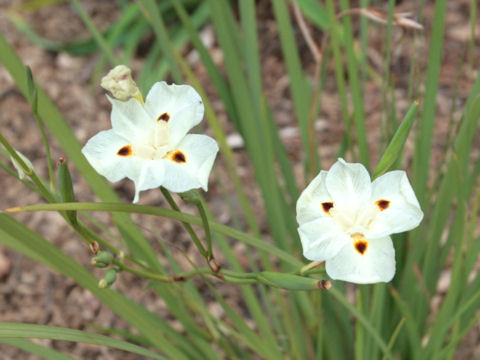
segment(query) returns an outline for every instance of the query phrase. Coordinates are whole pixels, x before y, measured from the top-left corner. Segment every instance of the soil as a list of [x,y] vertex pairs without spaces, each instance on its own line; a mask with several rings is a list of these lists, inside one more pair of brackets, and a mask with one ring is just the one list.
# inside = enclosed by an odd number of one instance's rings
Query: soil
[[[96,83],[92,88],[90,81],[99,55],[79,57],[45,50],[29,41],[10,21],[7,12],[13,9],[30,24],[36,32],[47,39],[60,43],[87,38],[89,34],[72,5],[62,2],[33,10],[22,8],[27,2],[0,0],[0,30],[22,59],[31,68],[35,78],[60,110],[82,144],[99,131],[110,128],[110,108],[103,91]],[[93,330],[92,325],[126,330],[130,327],[91,294],[68,279],[35,262],[4,247],[0,247],[0,321],[24,322]],[[437,104],[432,173],[437,171],[445,148],[448,143],[449,123],[457,124],[466,99],[476,76],[475,68],[480,64],[479,40],[480,24],[476,24],[475,58],[469,59],[468,46],[470,40],[469,13],[470,0],[448,1],[445,39]],[[260,0],[257,5],[264,88],[294,168],[299,185],[304,183],[301,145],[277,29],[269,2]],[[31,160],[38,174],[48,177],[42,140],[27,102],[17,89],[7,70],[0,65],[0,121],[3,136]],[[434,9],[432,2],[427,2],[421,22],[424,26],[424,32],[396,27],[393,34],[390,71],[395,84],[395,95],[399,119],[403,117],[412,100],[424,91],[423,87],[414,88],[412,98],[408,96],[409,66],[412,56],[421,58],[427,53]],[[209,82],[205,71],[192,49],[187,49],[185,55],[209,92],[210,97],[235,151],[236,163],[266,238],[268,229],[258,190],[243,145]],[[14,216],[36,231],[101,278],[103,271],[90,266],[91,252],[58,214],[38,212]],[[335,159],[344,130],[332,64],[328,65],[326,86],[321,99],[322,109],[316,124],[318,142],[324,168],[328,168]],[[200,259],[180,224],[141,217],[135,217],[152,241],[165,241],[172,248],[179,248],[199,265]],[[381,124],[382,80],[365,82],[365,98],[368,138],[371,154],[379,154],[378,144],[384,135]],[[226,179],[225,167],[221,157],[216,164],[206,197],[218,221],[227,224],[234,224],[231,212],[224,199],[223,186],[229,194],[231,185],[217,179]],[[123,273],[114,285],[115,289],[138,301],[165,318],[172,318],[164,305],[152,292],[144,289],[146,282]],[[142,357],[92,345],[43,340],[34,340],[81,359],[138,359]],[[40,198],[13,178],[2,173],[0,200],[1,208],[40,203]],[[80,3],[98,28],[103,29],[120,17],[116,2],[87,0]],[[382,25],[376,25],[380,31],[371,31],[368,41],[368,62],[374,72],[381,75],[386,66],[384,62],[384,31]],[[466,337],[457,351],[456,359],[470,359],[480,357],[480,323]],[[315,65],[313,57],[297,25],[293,20],[304,70],[312,79]],[[72,169],[75,191],[80,202],[96,200],[84,180]],[[0,344],[0,359],[36,359],[38,358],[6,345]],[[215,60],[221,63],[222,55],[213,37],[211,25],[207,25],[202,31]],[[126,180],[112,185],[124,202],[133,200],[133,184]],[[242,304],[236,301],[237,288],[232,285],[223,285],[218,289],[231,305],[242,311]],[[141,193],[141,204],[166,206],[159,191],[154,190]],[[418,12],[418,1],[400,0],[395,12]],[[414,142],[412,137],[406,144],[405,166],[410,167]],[[437,296],[440,300],[449,287],[447,268],[444,281],[440,281]],[[52,147],[52,158],[57,159],[65,155],[53,138],[49,136]],[[212,300],[209,309],[218,316],[224,315],[221,308]],[[135,74],[142,65],[141,51],[132,66]],[[425,58],[414,76],[425,76]],[[242,261],[243,245],[233,244]],[[321,39],[321,31],[312,30],[315,41]],[[178,255],[179,262],[189,268],[188,260]],[[109,216],[96,214],[101,221],[108,223]],[[353,17],[354,26],[358,26],[358,17]],[[373,155],[372,164],[378,160],[378,155]],[[190,206],[182,205],[184,210],[191,211]],[[204,130],[209,133],[204,121]]]

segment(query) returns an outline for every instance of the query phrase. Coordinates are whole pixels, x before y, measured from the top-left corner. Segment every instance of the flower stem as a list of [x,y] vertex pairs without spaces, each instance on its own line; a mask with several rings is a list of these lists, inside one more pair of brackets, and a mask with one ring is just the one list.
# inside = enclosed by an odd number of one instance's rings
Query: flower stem
[[314,273],[319,272],[325,272],[324,267],[319,267],[324,263],[322,262],[314,261],[304,266],[295,273],[301,275],[302,275]]
[[[208,251],[205,249],[193,228],[189,223],[181,221],[185,229],[190,235],[194,243],[200,252],[202,256],[206,259],[207,263],[209,263],[208,255]],[[176,211],[181,213],[180,209],[173,198],[168,190],[163,187],[159,187],[162,193],[172,209]]]
[[192,190],[187,192],[180,194],[183,200],[194,204],[197,208],[200,214],[204,228],[207,246],[206,254],[206,258],[209,266],[213,272],[219,272],[220,266],[215,260],[213,253],[211,235],[210,227],[207,214],[205,208],[202,197],[200,195],[197,190]]

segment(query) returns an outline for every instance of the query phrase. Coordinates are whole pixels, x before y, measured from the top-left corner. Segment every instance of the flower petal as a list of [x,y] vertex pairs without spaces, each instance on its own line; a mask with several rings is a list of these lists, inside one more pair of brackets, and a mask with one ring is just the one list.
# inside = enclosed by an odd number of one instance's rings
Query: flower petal
[[218,146],[215,140],[208,136],[195,134],[189,134],[181,141],[176,150],[172,151],[162,160],[165,165],[165,178],[162,185],[169,190],[175,192],[184,192],[192,189],[202,187],[206,192],[208,188],[208,178],[218,150]]
[[135,174],[134,178],[130,178],[135,182],[135,196],[133,202],[137,203],[139,199],[139,192],[141,191],[159,187],[163,183],[165,171],[164,162],[161,160],[140,160],[140,170]]
[[99,133],[90,139],[81,151],[97,172],[106,177],[109,181],[114,182],[118,181],[126,177],[135,182],[135,197],[134,202],[137,202],[139,198],[139,192],[145,190],[161,186],[164,179],[164,160],[144,160],[128,152],[129,145],[128,140],[120,136],[112,130],[107,130]]
[[137,167],[133,156],[119,156],[118,154],[121,149],[129,145],[129,141],[123,137],[118,135],[112,128],[111,130],[101,131],[90,139],[82,149],[82,152],[92,166],[97,172],[106,177],[109,181],[114,182],[118,181],[130,175],[134,174]]
[[326,270],[328,275],[333,279],[346,281],[354,283],[362,284],[391,281],[395,273],[395,252],[392,241],[390,237],[382,237],[384,238],[370,239],[366,248],[362,248],[363,254],[355,248],[354,241],[349,242],[335,257],[326,261]]
[[359,163],[346,163],[343,159],[339,158],[337,162],[332,166],[328,172],[326,179],[326,186],[334,202],[338,212],[345,216],[354,218],[359,210],[367,204],[371,195],[371,184],[370,177],[365,167]]
[[173,84],[169,85],[165,82],[158,82],[153,85],[146,98],[145,105],[145,109],[153,120],[164,120],[168,122],[172,143],[176,145],[180,142],[190,129],[197,125],[202,120],[204,113],[204,107],[203,102],[200,96],[194,88],[188,85],[179,85]]
[[113,130],[119,135],[133,142],[144,141],[146,136],[153,130],[155,123],[149,116],[139,101],[134,98],[132,98],[127,101],[119,101],[107,95],[107,97],[112,104],[111,120]]
[[305,189],[301,194],[296,205],[297,221],[300,225],[322,217],[330,217],[329,211],[334,205],[332,198],[326,187],[326,181],[327,171],[321,171]]
[[406,171],[393,171],[385,174],[374,181],[372,185],[372,196],[371,201],[376,207],[378,212],[370,226],[367,234],[364,234],[368,237],[381,237],[396,233],[407,231],[417,227],[423,218],[423,213],[405,172]]
[[344,233],[335,221],[329,217],[322,217],[312,221],[302,224],[298,229],[302,245],[304,258],[314,261],[324,261],[337,255],[347,243],[351,240],[349,236]]

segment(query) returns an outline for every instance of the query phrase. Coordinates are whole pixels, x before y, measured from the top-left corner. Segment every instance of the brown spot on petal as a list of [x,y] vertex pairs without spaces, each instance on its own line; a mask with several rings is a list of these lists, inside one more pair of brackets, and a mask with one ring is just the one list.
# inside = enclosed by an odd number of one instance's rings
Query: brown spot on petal
[[367,250],[368,246],[368,242],[366,241],[358,241],[354,243],[355,250],[359,253],[359,254],[364,255],[364,254]]
[[163,113],[157,118],[157,121],[161,121],[162,120],[168,122],[170,118],[170,114],[167,112]]
[[176,150],[167,154],[166,157],[171,160],[179,164],[181,164],[186,163],[187,160],[185,154],[180,150]]
[[354,245],[353,243],[355,249],[360,255],[364,255],[368,248],[368,242],[365,238],[363,234],[355,233],[356,234],[352,234],[351,237],[354,241]]
[[334,203],[332,202],[323,202],[321,205],[323,210],[326,214],[331,215],[330,212],[330,210],[334,207]]
[[378,199],[375,203],[378,207],[380,211],[386,210],[389,206],[390,205],[390,201],[389,200],[381,199],[379,201]]
[[133,155],[133,153],[131,145],[126,145],[119,149],[117,153],[118,156],[127,157]]

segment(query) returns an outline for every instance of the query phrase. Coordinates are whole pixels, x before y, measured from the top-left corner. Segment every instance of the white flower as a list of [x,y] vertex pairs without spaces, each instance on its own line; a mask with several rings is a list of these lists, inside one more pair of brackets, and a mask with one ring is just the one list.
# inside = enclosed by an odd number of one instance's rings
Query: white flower
[[33,170],[33,165],[29,159],[19,151],[16,151],[17,155],[21,158],[27,167],[27,171],[17,162],[13,156],[10,156],[10,160],[11,160],[13,165],[17,171],[18,173],[19,179],[23,180],[27,174],[27,173],[31,173]]
[[412,188],[404,171],[390,171],[372,182],[364,165],[348,163],[339,158],[329,171],[321,171],[302,193],[297,202],[297,220],[300,225],[298,229],[302,244],[304,257],[313,261],[326,261],[326,271],[331,278],[356,283],[390,282],[395,272],[395,253],[390,234],[408,231],[418,226],[424,216]]
[[89,140],[82,150],[91,165],[111,182],[116,182],[126,177],[134,181],[136,190],[134,202],[138,201],[140,191],[163,186],[172,192],[183,192],[196,188],[208,189],[208,177],[218,150],[218,146],[215,140],[205,135],[186,133],[203,119],[204,107],[201,97],[190,85],[168,85],[164,82],[156,82],[148,94],[144,106],[135,97],[124,102],[107,97],[112,104],[112,129],[100,132]]

